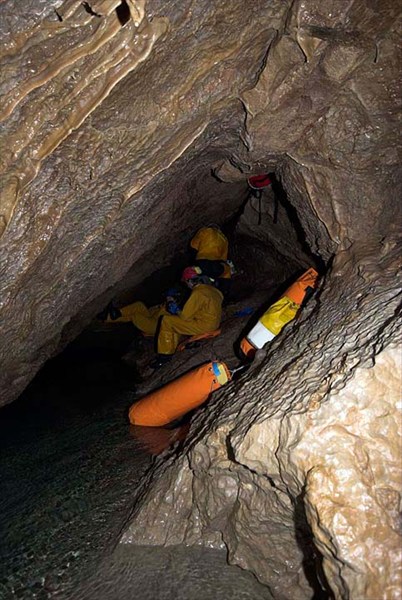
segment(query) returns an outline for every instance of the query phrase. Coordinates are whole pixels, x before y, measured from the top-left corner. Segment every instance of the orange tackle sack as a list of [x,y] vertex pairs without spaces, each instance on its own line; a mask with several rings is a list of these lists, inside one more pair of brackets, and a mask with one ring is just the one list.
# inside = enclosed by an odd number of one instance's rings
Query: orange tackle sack
[[229,370],[223,362],[213,361],[202,365],[143,398],[131,406],[129,410],[129,420],[132,425],[152,426],[156,427],[165,425],[181,417],[190,411],[204,403],[212,392],[228,382],[231,378]]
[[253,359],[257,349],[261,348],[279,334],[283,327],[289,322],[295,318],[301,306],[309,288],[316,289],[318,282],[318,274],[315,269],[309,268],[288,288],[278,301],[271,305],[251,330],[241,342],[240,348],[244,356],[249,359]]
[[281,297],[286,297],[293,302],[300,306],[304,299],[308,287],[315,289],[318,283],[318,275],[317,271],[313,268],[309,268],[306,272],[301,275],[285,292]]
[[243,354],[247,359],[251,360],[253,359],[255,355],[257,350],[256,347],[251,344],[246,337],[242,339],[240,346],[240,348]]

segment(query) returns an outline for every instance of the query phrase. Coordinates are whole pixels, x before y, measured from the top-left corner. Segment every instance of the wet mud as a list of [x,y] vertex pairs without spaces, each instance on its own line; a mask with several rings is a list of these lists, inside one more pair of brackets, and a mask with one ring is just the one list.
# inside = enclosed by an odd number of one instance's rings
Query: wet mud
[[131,510],[134,493],[141,477],[151,464],[154,455],[164,450],[171,442],[181,441],[187,429],[136,432],[128,423],[127,410],[133,399],[138,379],[137,372],[119,359],[132,341],[132,329],[119,327],[118,333],[96,335],[92,332],[85,332],[58,357],[46,365],[18,401],[2,410],[0,429],[1,524],[0,549],[0,596],[1,600],[66,598],[71,599],[180,598],[224,598],[255,599],[270,598],[269,590],[248,573],[226,564],[226,552],[206,549],[129,547],[115,549],[119,535]]
[[111,559],[102,564],[99,570],[81,589],[77,590],[79,600],[115,600],[131,600],[136,597],[146,600],[271,600],[273,597],[266,586],[261,585],[253,575],[237,567],[228,565],[225,558],[225,552],[199,547],[174,546],[166,548],[137,546],[118,550]]
[[46,366],[16,403],[3,409],[0,427],[0,474],[2,483],[1,506],[1,565],[0,598],[50,598],[75,581],[79,581],[112,545],[130,507],[133,487],[150,462],[150,457],[130,434],[126,416],[136,378],[121,365],[115,351],[89,349],[84,346],[69,349]]

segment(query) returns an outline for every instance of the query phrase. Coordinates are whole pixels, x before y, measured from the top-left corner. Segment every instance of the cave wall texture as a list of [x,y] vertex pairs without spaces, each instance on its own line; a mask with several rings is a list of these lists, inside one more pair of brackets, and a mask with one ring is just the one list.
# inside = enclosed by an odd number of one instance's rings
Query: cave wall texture
[[[243,120],[243,110],[237,98],[242,90],[252,86],[285,8],[259,1],[249,5],[239,1],[231,4],[230,12],[224,2],[207,8],[200,4],[176,2],[148,2],[128,2],[132,17],[123,28],[116,13],[117,1],[92,2],[89,13],[81,2],[52,3],[58,14],[45,3],[2,2],[4,44],[2,58],[2,113],[1,194],[2,233],[1,244],[1,321],[5,329],[2,347],[1,397],[3,404],[17,396],[43,362],[59,348],[62,331],[78,311],[119,280],[134,263],[138,265],[138,282],[164,262],[187,240],[188,232],[208,220],[223,221],[243,200],[234,194],[228,203],[218,203],[205,187],[200,197],[193,200],[181,179],[188,183],[234,146]],[[28,29],[14,27],[19,15],[32,11]],[[154,265],[143,259],[153,254]],[[38,9],[50,13],[44,20]],[[265,22],[255,33],[258,21]]]
[[[220,392],[194,422],[184,454],[163,457],[148,480],[121,543],[198,543],[227,547],[229,560],[253,571],[281,599],[311,598],[311,571],[338,598],[400,598],[398,515],[400,500],[400,212],[401,178],[398,174],[399,124],[400,7],[392,0],[230,0],[147,0],[34,1],[6,0],[1,3],[1,67],[0,332],[0,403],[14,400],[42,365],[88,322],[128,272],[134,285],[172,258],[195,228],[209,220],[221,222],[237,210],[246,197],[246,175],[270,169],[278,175],[304,232],[307,246],[329,267],[318,294],[300,320],[275,340],[252,372]],[[289,244],[283,248],[283,261],[291,261]]]

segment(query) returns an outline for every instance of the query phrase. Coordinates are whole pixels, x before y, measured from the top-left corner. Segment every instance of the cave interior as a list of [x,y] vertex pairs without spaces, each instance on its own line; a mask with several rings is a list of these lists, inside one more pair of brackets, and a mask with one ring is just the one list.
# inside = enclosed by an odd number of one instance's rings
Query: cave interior
[[[400,154],[400,6],[391,0],[322,2],[318,0],[193,1],[189,0],[4,0],[1,4],[1,48],[0,275],[0,380],[2,477],[6,483],[3,548],[5,574],[0,580],[0,593],[11,600],[28,592],[43,597],[94,598],[97,576],[104,598],[113,597],[113,585],[129,598],[139,581],[131,574],[144,568],[138,548],[159,547],[154,570],[143,572],[156,582],[167,562],[180,572],[172,546],[191,572],[198,558],[213,570],[212,550],[224,574],[222,597],[236,597],[231,578],[249,588],[253,598],[400,599],[400,380],[401,199]],[[199,227],[214,222],[227,234],[236,271],[224,309],[222,336],[181,354],[148,381],[141,372],[155,350],[146,339],[138,350],[131,325],[103,324],[96,316],[112,301],[121,306],[139,299],[152,307],[189,262],[188,243]],[[142,439],[128,427],[127,410],[133,400],[207,360],[222,358],[236,366],[238,341],[262,311],[301,272],[312,265],[321,273],[319,288],[296,320],[287,325],[250,369],[217,393],[176,430],[165,429]],[[249,176],[270,172],[275,184],[258,199],[247,183]],[[181,593],[176,583],[163,579],[167,599]],[[144,596],[156,597],[144,581]],[[253,314],[236,316],[245,307]]]

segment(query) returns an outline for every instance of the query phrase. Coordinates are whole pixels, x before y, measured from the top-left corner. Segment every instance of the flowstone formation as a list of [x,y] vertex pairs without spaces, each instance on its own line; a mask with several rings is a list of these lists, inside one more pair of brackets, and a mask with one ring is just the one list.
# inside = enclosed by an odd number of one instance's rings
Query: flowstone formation
[[297,233],[289,236],[279,227],[254,228],[253,235],[283,262],[288,260],[295,235],[304,249],[299,265],[312,253],[325,271],[318,293],[300,319],[286,328],[242,379],[221,390],[194,421],[182,456],[165,455],[145,482],[121,543],[202,544],[227,548],[229,560],[254,572],[278,600],[311,598],[313,590],[324,589],[337,598],[400,599],[400,535],[397,522],[402,488],[398,468],[400,452],[400,213],[401,181],[398,175],[399,71],[400,10],[394,0],[281,1],[137,0],[111,0],[32,2],[7,0],[1,4],[4,45],[1,56],[2,132],[1,175],[0,304],[0,403],[13,401],[45,360],[54,354],[93,317],[128,271],[133,286],[167,262],[187,242],[191,231],[206,222],[228,220],[245,203],[247,175],[274,170],[287,193],[287,209]]

